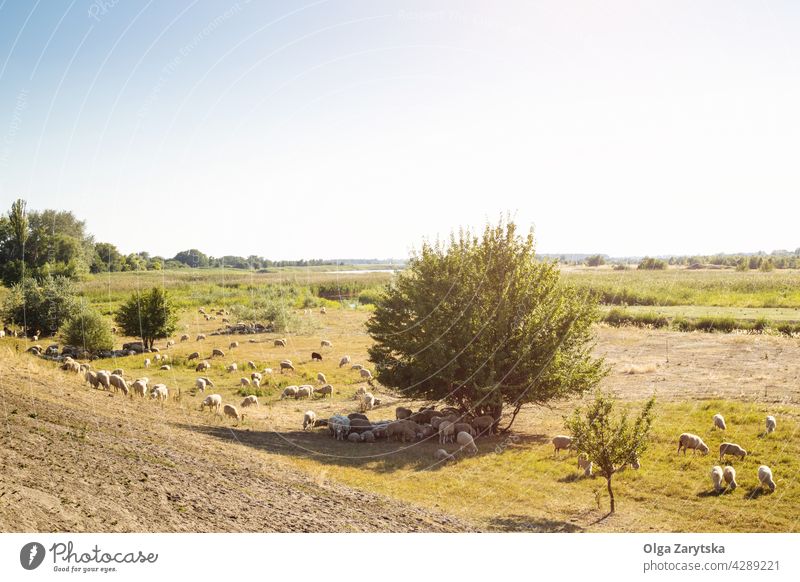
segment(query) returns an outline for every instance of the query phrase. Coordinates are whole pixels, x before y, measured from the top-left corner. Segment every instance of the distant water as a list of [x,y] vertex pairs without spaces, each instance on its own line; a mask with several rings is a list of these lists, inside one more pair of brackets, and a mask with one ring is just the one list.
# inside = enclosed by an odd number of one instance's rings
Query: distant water
[[396,273],[401,269],[365,269],[363,270],[347,270],[325,271],[322,273],[331,274],[344,274],[353,275],[375,273]]

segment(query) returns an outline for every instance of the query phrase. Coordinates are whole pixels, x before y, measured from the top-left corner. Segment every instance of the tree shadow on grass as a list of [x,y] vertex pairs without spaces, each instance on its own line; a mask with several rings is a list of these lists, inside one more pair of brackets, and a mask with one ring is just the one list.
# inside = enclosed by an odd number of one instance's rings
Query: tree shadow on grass
[[551,533],[572,533],[584,531],[584,528],[574,523],[566,521],[537,518],[531,516],[515,515],[495,518],[489,521],[491,528],[505,532],[528,532]]

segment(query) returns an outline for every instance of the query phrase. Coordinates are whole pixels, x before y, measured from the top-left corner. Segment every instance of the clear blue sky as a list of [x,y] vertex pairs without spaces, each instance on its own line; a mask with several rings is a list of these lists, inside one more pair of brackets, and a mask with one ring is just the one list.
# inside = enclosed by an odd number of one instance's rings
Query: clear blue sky
[[362,1],[270,2],[102,0],[0,0],[0,205],[5,210],[16,197],[27,198],[30,208],[68,208],[84,219],[98,240],[113,242],[125,252],[143,250],[168,256],[194,246],[212,254],[257,254],[275,258],[318,257],[403,257],[422,239],[511,213],[524,225],[535,225],[540,252],[602,252],[616,255],[753,251],[800,247],[800,170],[800,3],[743,1],[609,2],[384,2]]

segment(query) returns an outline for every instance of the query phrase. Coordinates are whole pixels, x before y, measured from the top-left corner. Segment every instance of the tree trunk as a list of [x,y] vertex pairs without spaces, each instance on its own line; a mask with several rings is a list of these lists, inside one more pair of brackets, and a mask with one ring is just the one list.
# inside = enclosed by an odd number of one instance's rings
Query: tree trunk
[[610,512],[608,513],[614,513],[615,511],[615,501],[611,483],[611,477],[607,477],[607,488],[610,498]]
[[517,404],[512,415],[511,419],[509,423],[506,427],[499,431],[502,435],[509,431],[522,407],[522,404]]

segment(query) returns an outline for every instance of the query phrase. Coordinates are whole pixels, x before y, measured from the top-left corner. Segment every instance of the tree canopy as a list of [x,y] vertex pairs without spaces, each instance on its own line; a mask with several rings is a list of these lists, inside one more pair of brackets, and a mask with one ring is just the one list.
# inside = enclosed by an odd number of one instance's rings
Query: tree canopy
[[521,237],[512,221],[494,226],[488,224],[480,237],[465,230],[451,236],[449,244],[426,242],[380,298],[366,328],[375,341],[369,351],[380,383],[399,389],[408,397],[447,402],[478,414],[491,414],[498,420],[507,405],[513,409],[510,425],[524,404],[542,404],[592,389],[608,371],[602,359],[591,356],[593,341],[591,325],[599,316],[596,303],[589,295],[563,283],[556,263],[536,261],[532,231]]
[[177,326],[177,311],[164,290],[154,286],[149,292],[134,292],[128,301],[120,306],[115,316],[115,321],[122,329],[125,335],[141,338],[146,348],[151,349],[155,340],[169,337],[175,330]]

